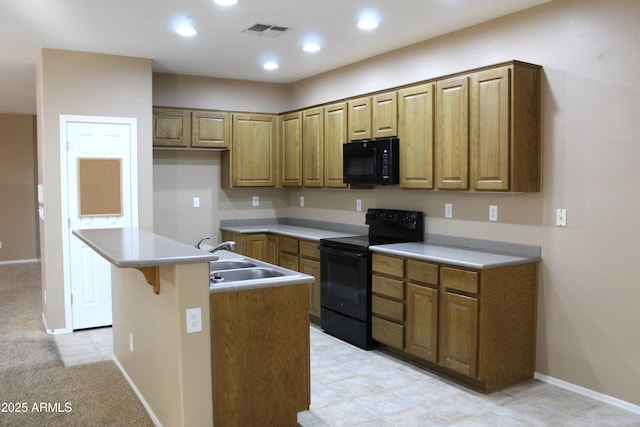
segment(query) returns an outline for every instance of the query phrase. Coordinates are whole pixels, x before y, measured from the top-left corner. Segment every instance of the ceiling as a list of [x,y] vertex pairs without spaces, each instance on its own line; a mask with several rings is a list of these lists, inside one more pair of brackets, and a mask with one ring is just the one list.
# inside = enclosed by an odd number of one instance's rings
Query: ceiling
[[[223,7],[206,0],[4,0],[0,8],[0,112],[9,113],[35,114],[35,93],[36,61],[40,48],[54,48],[148,58],[152,59],[154,72],[172,73],[282,83],[290,83],[376,55],[544,3],[551,0],[242,0],[235,6]],[[287,31],[275,38],[241,33],[244,29],[256,23],[287,27]],[[356,27],[357,16],[365,9],[377,10],[381,22],[377,29],[365,32]],[[174,20],[180,16],[190,16],[198,32],[196,36],[184,39],[173,32]],[[302,42],[309,36],[316,36],[322,45],[322,51],[312,54],[302,51]],[[262,63],[268,59],[278,60],[280,67],[274,71],[263,70]]]

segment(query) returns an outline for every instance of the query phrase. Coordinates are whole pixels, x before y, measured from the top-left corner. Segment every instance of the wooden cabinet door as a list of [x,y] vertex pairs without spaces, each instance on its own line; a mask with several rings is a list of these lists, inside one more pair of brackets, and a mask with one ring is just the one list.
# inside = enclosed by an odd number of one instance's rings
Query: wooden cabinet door
[[320,285],[320,261],[300,257],[299,264],[300,272],[314,277],[315,281],[309,285],[309,314],[315,318],[320,320],[321,310],[320,300],[321,296]]
[[231,174],[232,186],[276,186],[276,137],[277,133],[276,116],[255,114],[233,114],[232,131],[232,167]]
[[324,132],[324,116],[322,107],[303,111],[303,127],[302,142],[303,164],[303,187],[324,187],[324,149],[323,151],[324,140],[323,136]]
[[438,330],[438,290],[431,288],[414,284],[408,283],[406,292],[407,298],[407,310],[405,335],[405,350],[409,353],[428,361],[437,362]]
[[435,158],[436,186],[441,189],[468,189],[468,176],[469,124],[468,77],[464,76],[440,81],[437,82],[436,91],[436,113]]
[[324,187],[345,188],[346,186],[343,181],[343,144],[347,142],[347,104],[344,102],[324,107]]
[[407,188],[433,188],[433,161],[434,139],[434,84],[426,84],[399,91],[398,102],[400,153],[400,187]]
[[256,234],[247,234],[245,237],[245,252],[246,256],[260,260],[267,261],[268,247],[268,238],[267,234],[261,233]]
[[231,136],[231,126],[228,112],[193,111],[192,114],[192,126],[191,147],[218,148],[229,148]]
[[348,128],[349,132],[348,137],[348,141],[371,139],[372,137],[372,102],[371,97],[366,97],[348,101]]
[[267,234],[267,238],[265,256],[264,260],[269,263],[276,265],[278,263],[279,249],[278,240],[278,236],[276,236],[271,234]]
[[155,108],[153,110],[153,145],[165,147],[189,147],[191,138],[191,113],[187,110],[178,110]]
[[397,93],[396,91],[372,96],[372,138],[392,137],[398,135],[398,116]]
[[470,118],[470,177],[472,189],[497,191],[509,189],[510,157],[510,67],[502,67],[476,73],[472,75]]
[[281,138],[282,143],[281,148],[280,164],[281,168],[280,174],[282,186],[289,187],[302,187],[302,135],[303,125],[301,112],[282,115]]
[[439,363],[451,369],[471,377],[475,377],[477,372],[478,313],[478,300],[475,298],[443,291],[440,308]]

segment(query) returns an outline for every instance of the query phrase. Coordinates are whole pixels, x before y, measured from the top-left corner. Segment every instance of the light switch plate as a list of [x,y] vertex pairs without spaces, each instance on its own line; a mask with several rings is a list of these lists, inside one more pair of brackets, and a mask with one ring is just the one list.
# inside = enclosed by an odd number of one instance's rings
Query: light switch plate
[[561,227],[566,227],[567,225],[567,216],[566,209],[557,209],[556,214],[556,226]]
[[259,206],[259,196],[253,196],[252,199],[252,206],[257,207]]
[[195,208],[199,208],[200,206],[200,201],[199,197],[194,197],[193,200],[193,207]]

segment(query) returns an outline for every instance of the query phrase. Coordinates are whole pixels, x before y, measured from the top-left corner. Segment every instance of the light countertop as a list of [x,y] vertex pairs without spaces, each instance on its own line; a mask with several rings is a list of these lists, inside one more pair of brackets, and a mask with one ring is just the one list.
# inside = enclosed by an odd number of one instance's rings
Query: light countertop
[[348,233],[323,229],[289,225],[283,224],[266,224],[264,225],[249,225],[227,226],[221,226],[220,229],[244,234],[247,233],[272,233],[295,238],[316,241],[325,238],[330,238],[352,236],[357,233]]
[[73,234],[106,259],[117,267],[128,268],[144,267],[188,263],[206,262],[217,260],[218,256],[210,253],[156,234],[135,228],[110,228],[108,229],[94,229],[74,230]]
[[533,257],[494,253],[468,249],[427,244],[420,242],[411,242],[409,243],[401,243],[373,246],[369,247],[371,251],[386,254],[407,257],[446,264],[479,269],[484,269],[501,267],[536,262],[540,261],[541,257]]

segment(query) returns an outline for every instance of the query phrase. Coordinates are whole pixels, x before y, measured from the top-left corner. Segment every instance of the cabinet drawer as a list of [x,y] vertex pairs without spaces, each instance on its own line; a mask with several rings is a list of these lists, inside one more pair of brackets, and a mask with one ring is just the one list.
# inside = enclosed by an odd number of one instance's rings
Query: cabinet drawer
[[292,238],[280,236],[279,239],[279,250],[282,252],[286,252],[291,253],[298,254],[298,240],[294,238]]
[[314,241],[300,240],[299,243],[299,254],[305,257],[315,259],[320,259],[320,253],[318,247],[319,243]]
[[279,257],[279,264],[280,266],[291,270],[298,271],[299,266],[298,261],[299,263],[298,256],[296,255],[280,252]]
[[442,267],[440,280],[442,286],[449,288],[471,293],[478,293],[478,273],[470,271],[463,270],[446,267]]
[[391,275],[399,277],[404,277],[404,259],[374,253],[372,257],[372,267],[373,271]]
[[438,267],[437,265],[411,259],[408,259],[406,268],[407,270],[407,278],[416,281],[436,285],[438,284]]
[[376,275],[372,275],[372,288],[373,292],[382,295],[401,300],[405,299],[404,298],[404,291],[403,282],[400,280],[393,279]]
[[404,345],[404,325],[382,319],[372,315],[372,336],[375,340],[397,348],[402,349]]
[[372,298],[372,312],[399,322],[403,322],[404,318],[404,304],[400,302],[395,301],[374,295]]

